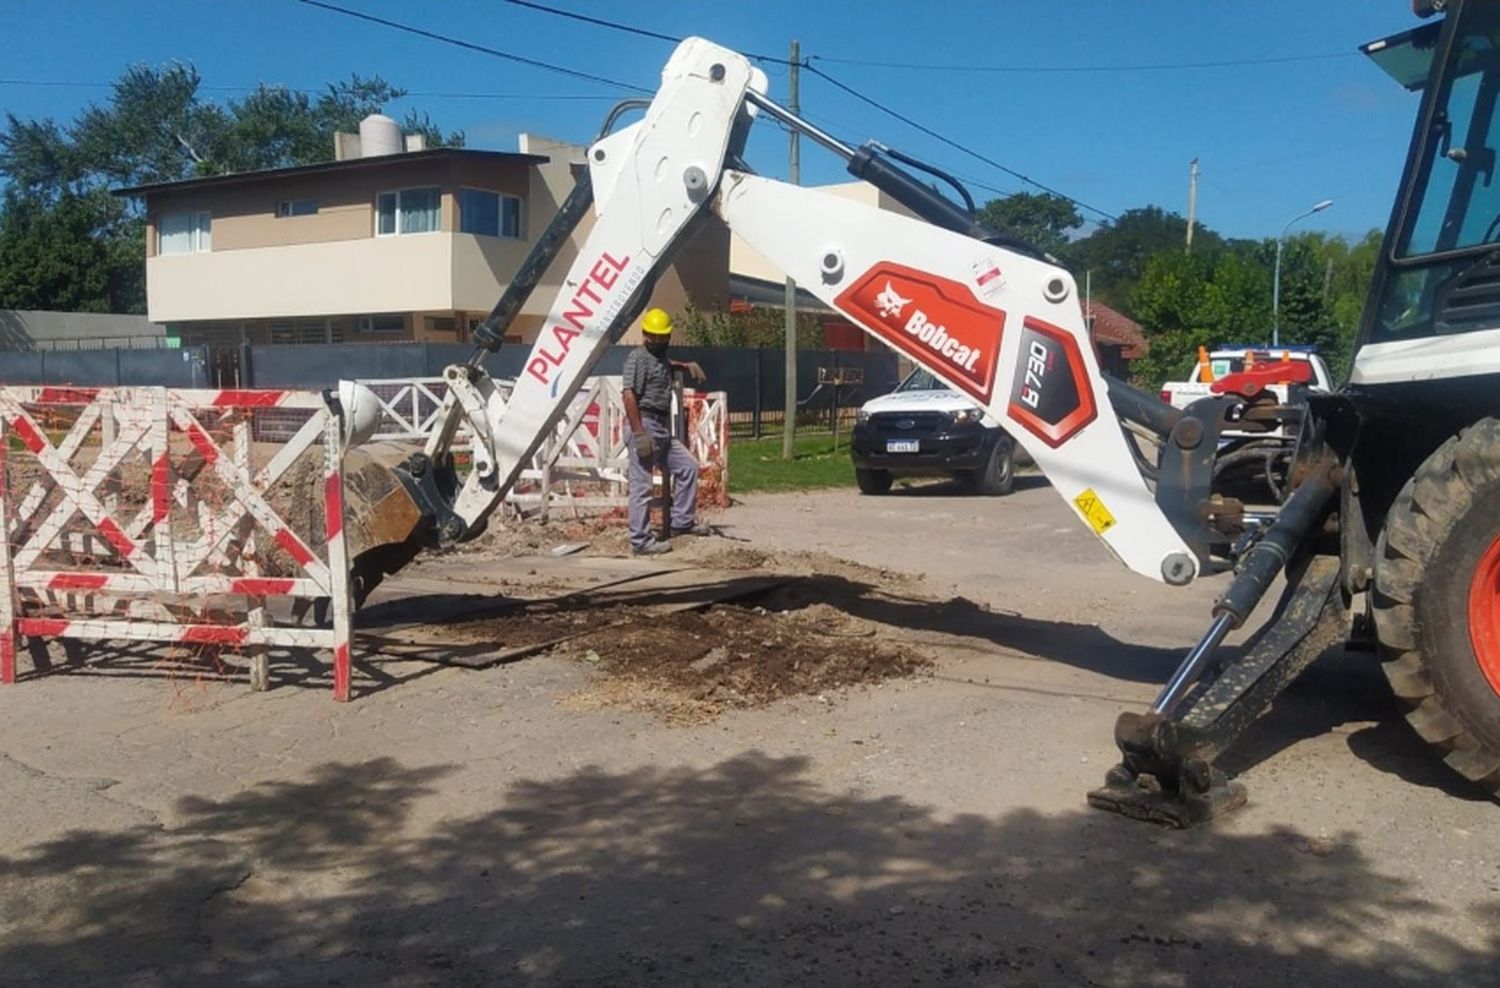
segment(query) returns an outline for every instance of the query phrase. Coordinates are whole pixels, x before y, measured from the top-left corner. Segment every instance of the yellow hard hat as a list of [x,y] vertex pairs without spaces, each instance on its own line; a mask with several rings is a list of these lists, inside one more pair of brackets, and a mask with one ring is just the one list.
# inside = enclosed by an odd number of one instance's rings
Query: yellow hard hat
[[652,308],[645,313],[642,322],[642,329],[645,334],[656,335],[667,335],[672,333],[673,327],[671,318],[667,312],[659,308]]

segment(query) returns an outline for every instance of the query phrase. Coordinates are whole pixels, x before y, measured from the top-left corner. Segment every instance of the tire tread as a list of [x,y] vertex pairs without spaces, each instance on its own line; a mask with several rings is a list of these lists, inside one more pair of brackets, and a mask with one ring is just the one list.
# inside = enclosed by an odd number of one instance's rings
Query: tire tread
[[1396,696],[1410,706],[1407,719],[1419,736],[1442,752],[1446,765],[1491,793],[1500,795],[1500,751],[1483,743],[1445,703],[1430,669],[1431,659],[1423,653],[1416,597],[1426,570],[1447,532],[1472,506],[1476,492],[1500,480],[1500,421],[1486,419],[1450,438],[1424,462],[1402,488],[1390,510],[1376,548],[1375,583],[1371,599],[1377,633],[1385,660],[1381,666]]

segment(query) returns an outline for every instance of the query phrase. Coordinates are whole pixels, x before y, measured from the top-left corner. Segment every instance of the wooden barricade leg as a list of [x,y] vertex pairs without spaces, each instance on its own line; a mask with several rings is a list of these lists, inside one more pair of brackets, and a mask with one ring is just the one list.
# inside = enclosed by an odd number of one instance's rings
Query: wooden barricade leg
[[[265,643],[256,640],[256,634],[266,626],[266,597],[257,595],[251,595],[246,598],[246,625],[249,640],[241,648],[242,655],[248,660],[250,685],[255,692],[269,690],[269,648]],[[254,472],[251,460],[253,432],[249,420],[234,424],[234,460],[247,476]],[[256,560],[256,535],[253,527],[247,534],[242,550],[243,556],[242,572],[245,577],[252,580],[262,575]]]
[[720,462],[720,472],[719,489],[720,507],[730,507],[730,438],[729,405],[726,392],[717,392],[712,397],[718,409],[718,450]]
[[7,422],[0,421],[0,579],[4,580],[3,592],[0,592],[0,684],[14,684],[16,676],[16,615],[17,593],[11,561],[11,506],[6,461],[10,432]]
[[338,416],[327,412],[324,441],[325,463],[325,528],[328,550],[329,583],[334,640],[333,657],[333,688],[335,701],[348,701],[351,693],[351,663],[352,607],[349,584],[349,564],[344,528],[342,474],[341,470],[342,454],[341,422]]

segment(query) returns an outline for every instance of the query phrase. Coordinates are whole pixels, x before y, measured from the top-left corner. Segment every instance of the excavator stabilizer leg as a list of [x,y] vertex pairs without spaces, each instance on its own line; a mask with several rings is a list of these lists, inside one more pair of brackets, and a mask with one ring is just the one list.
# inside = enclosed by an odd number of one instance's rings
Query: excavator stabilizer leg
[[1346,639],[1349,615],[1339,583],[1340,560],[1332,556],[1312,556],[1288,575],[1288,586],[1275,612],[1241,657],[1227,665],[1212,682],[1199,688],[1185,703],[1185,712],[1122,713],[1114,731],[1123,760],[1107,774],[1105,786],[1088,794],[1089,805],[1138,819],[1181,828],[1198,825],[1245,804],[1245,788],[1214,765],[1214,761],[1325,649]]

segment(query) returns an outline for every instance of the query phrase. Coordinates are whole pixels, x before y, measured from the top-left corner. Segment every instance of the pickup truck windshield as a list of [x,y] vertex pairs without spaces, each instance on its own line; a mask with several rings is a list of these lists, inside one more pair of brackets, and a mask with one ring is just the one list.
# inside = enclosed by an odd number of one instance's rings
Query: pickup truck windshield
[[950,390],[947,386],[929,372],[923,369],[917,369],[896,388],[898,392],[936,390]]

